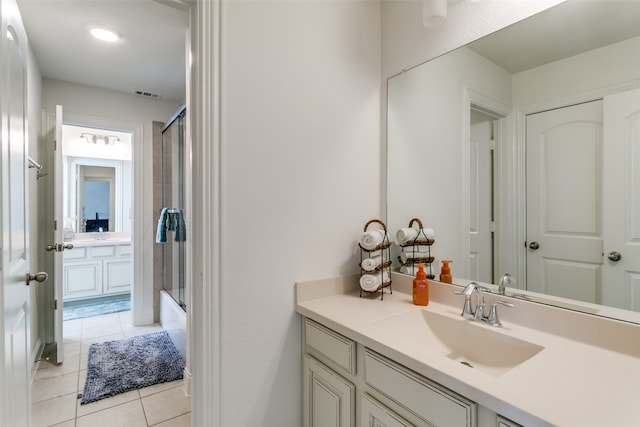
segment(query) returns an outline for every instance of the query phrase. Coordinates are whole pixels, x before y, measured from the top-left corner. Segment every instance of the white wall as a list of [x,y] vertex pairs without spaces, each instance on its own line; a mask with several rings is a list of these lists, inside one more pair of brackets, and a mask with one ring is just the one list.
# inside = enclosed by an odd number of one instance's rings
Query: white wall
[[542,66],[515,74],[513,78],[514,84],[514,106],[526,106],[559,98],[590,93],[597,89],[615,86],[619,84],[627,83],[634,84],[640,77],[640,48],[640,36],[580,54]]
[[149,99],[138,96],[81,85],[48,79],[44,79],[42,87],[42,109],[48,111],[54,111],[57,104],[63,105],[65,115],[74,115],[97,118],[108,122],[121,123],[130,123],[135,126],[139,124],[142,128],[142,143],[143,203],[144,230],[134,238],[141,238],[143,246],[143,268],[145,272],[144,295],[144,307],[139,307],[135,301],[136,307],[144,310],[144,322],[158,321],[159,315],[159,307],[153,305],[154,297],[154,290],[152,280],[153,263],[152,250],[155,238],[155,222],[152,210],[152,194],[153,190],[152,175],[152,124],[153,120],[164,122],[174,114],[180,105],[178,102]]
[[222,238],[221,329],[221,426],[299,426],[301,422],[301,329],[298,315],[294,311],[294,285],[295,281],[357,272],[359,259],[353,245],[367,220],[381,216],[381,151],[380,130],[381,99],[380,4],[373,1],[246,1],[222,3],[221,114],[222,190],[221,222]]

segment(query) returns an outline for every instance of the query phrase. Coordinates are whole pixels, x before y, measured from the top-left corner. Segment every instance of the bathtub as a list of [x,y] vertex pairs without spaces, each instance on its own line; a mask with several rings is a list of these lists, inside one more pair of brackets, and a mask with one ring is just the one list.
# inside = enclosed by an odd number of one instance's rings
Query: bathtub
[[187,323],[186,312],[180,307],[169,293],[164,290],[160,291],[160,322],[163,329],[167,331],[173,340],[176,346],[186,360],[187,332]]

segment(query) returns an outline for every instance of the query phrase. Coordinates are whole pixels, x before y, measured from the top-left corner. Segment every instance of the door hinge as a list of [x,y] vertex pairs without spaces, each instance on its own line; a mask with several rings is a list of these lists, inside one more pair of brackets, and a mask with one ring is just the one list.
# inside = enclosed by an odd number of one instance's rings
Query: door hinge
[[57,231],[57,220],[54,220],[54,231]]
[[490,150],[494,151],[495,149],[496,151],[497,145],[497,141],[492,139],[490,142]]
[[491,221],[489,224],[489,231],[492,232],[496,232],[497,230],[497,225],[495,221]]
[[58,300],[56,299],[54,299],[54,310],[57,310],[58,308]]
[[54,151],[57,151],[57,140],[54,139],[53,143],[53,147]]

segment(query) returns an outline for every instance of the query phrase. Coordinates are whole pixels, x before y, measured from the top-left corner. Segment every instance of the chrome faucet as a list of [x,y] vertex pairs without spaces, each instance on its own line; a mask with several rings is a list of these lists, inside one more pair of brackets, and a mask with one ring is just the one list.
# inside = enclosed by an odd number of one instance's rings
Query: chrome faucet
[[99,227],[98,232],[96,235],[96,240],[106,240],[106,237],[104,233],[103,232],[103,228],[101,227]]
[[508,286],[513,287],[514,284],[515,286],[515,280],[509,273],[505,273],[501,278],[499,281],[499,286],[498,293],[501,295],[505,295],[506,287]]
[[[483,321],[493,326],[497,327],[502,325],[498,316],[497,305],[499,304],[510,307],[514,306],[513,304],[508,302],[497,300],[492,303],[489,313],[486,313],[486,304],[483,292],[491,292],[490,288],[482,287],[476,282],[470,282],[464,289],[463,291],[453,291],[457,294],[464,295],[465,299],[462,311],[461,316],[468,319]],[[476,306],[474,310],[472,303],[472,294],[477,293]]]
[[[482,293],[482,289],[488,292],[488,288],[483,288],[476,282],[470,282],[464,289],[463,291],[454,291],[454,293],[463,295],[465,296],[465,300],[461,316],[472,319],[476,318],[478,310],[481,314],[481,316],[484,311],[484,297]],[[476,309],[474,309],[472,303],[471,299],[474,292],[478,293],[476,304]],[[480,307],[480,310],[477,308]]]

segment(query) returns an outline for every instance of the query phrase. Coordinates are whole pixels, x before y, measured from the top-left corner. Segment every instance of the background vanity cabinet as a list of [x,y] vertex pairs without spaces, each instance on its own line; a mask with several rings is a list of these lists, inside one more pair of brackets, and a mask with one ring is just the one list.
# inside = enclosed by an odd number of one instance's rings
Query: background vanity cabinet
[[64,260],[63,264],[64,300],[76,300],[129,292],[131,288],[131,244],[111,244],[97,243],[93,245],[77,245],[71,250],[63,251]]
[[303,427],[310,427],[452,427],[523,427],[506,419],[466,398],[386,357],[308,318],[303,318]]

